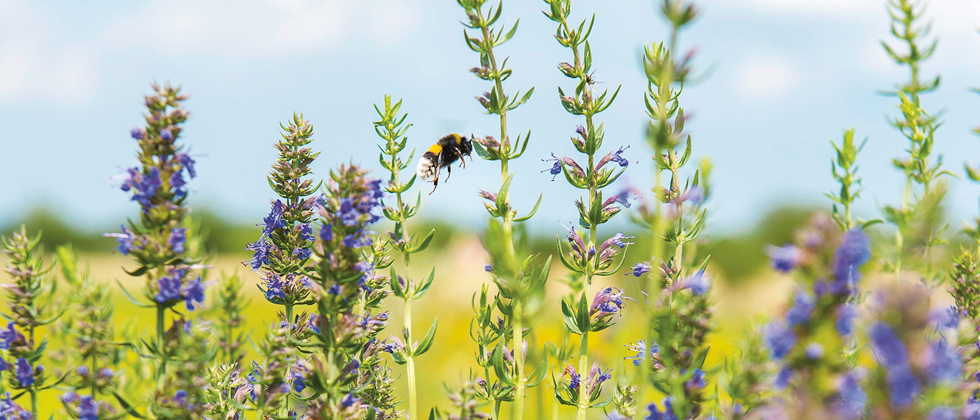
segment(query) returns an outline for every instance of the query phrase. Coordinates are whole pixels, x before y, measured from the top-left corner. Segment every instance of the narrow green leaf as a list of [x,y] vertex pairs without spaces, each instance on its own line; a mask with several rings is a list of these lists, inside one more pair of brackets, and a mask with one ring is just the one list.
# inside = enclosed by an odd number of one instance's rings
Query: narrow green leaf
[[433,322],[428,331],[413,353],[413,357],[417,357],[422,355],[428,351],[431,346],[434,339],[438,324],[438,317]]

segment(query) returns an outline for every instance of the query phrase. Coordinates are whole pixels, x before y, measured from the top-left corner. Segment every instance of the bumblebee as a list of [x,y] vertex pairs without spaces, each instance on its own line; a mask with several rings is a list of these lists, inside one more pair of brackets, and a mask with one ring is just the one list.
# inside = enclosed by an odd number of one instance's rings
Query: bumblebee
[[426,151],[422,156],[417,167],[417,173],[424,181],[434,177],[433,182],[433,189],[430,195],[434,192],[438,185],[440,171],[442,167],[447,167],[447,181],[451,173],[451,165],[458,160],[461,162],[461,167],[465,168],[465,161],[464,157],[470,156],[473,149],[471,140],[456,133],[452,133],[441,138]]

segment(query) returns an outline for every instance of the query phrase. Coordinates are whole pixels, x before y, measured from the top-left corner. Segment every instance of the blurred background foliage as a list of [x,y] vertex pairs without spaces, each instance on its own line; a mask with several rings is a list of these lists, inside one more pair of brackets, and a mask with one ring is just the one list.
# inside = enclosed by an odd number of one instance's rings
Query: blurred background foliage
[[[705,252],[712,255],[712,270],[726,281],[733,282],[747,281],[767,264],[768,259],[763,252],[768,244],[780,245],[791,242],[794,230],[803,224],[815,212],[815,208],[786,205],[774,207],[764,214],[756,225],[747,227],[743,231],[723,236],[709,236],[703,245]],[[70,243],[81,253],[101,253],[112,252],[116,242],[102,238],[102,233],[113,230],[113,226],[103,226],[99,229],[82,228],[72,224],[57,210],[47,207],[36,207],[26,212],[25,218],[0,227],[0,232],[5,236],[21,225],[25,225],[30,232],[43,231],[41,243],[49,250],[54,250],[56,246]],[[191,215],[195,223],[201,223],[207,232],[206,246],[209,254],[228,256],[239,254],[245,256],[244,244],[254,241],[259,229],[253,225],[232,222],[224,218],[216,211],[209,209],[195,209]],[[421,220],[415,230],[420,231],[436,230],[432,245],[433,252],[440,253],[457,237],[474,236],[484,227],[473,228],[432,220]],[[534,252],[548,255],[554,252],[554,239],[545,232],[532,232],[528,242]],[[642,241],[631,249],[631,255],[649,255],[649,249],[643,249],[647,241]],[[642,236],[644,232],[635,232]]]

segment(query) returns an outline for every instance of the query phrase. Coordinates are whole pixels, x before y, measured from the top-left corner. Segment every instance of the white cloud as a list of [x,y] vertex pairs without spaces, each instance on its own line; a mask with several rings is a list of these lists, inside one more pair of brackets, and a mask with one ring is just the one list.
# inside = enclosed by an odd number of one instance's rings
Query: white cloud
[[84,44],[60,46],[51,41],[52,23],[46,18],[30,9],[29,3],[23,0],[0,0],[0,103],[11,103],[36,100],[69,103],[77,103],[95,90],[98,82],[97,61],[92,49]]
[[418,5],[416,1],[385,0],[366,2],[354,2],[342,0],[270,0],[233,3],[179,0],[175,1],[150,3],[146,8],[108,28],[105,33],[106,43],[114,48],[148,47],[169,54],[204,53],[247,58],[268,58],[321,51],[340,45],[352,35],[363,34],[379,43],[397,42],[415,29]]
[[795,64],[786,58],[778,55],[767,54],[763,55],[750,56],[735,67],[734,89],[742,98],[752,101],[760,101],[774,99],[787,96],[799,85],[801,78],[800,72]]

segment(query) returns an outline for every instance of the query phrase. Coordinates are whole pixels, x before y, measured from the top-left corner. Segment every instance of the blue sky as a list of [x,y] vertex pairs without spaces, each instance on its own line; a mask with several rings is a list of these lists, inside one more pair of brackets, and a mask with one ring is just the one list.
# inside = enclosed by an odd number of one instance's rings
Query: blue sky
[[[226,2],[37,2],[0,0],[0,223],[22,217],[31,204],[45,203],[80,225],[101,229],[137,211],[108,179],[136,161],[129,129],[141,122],[141,100],[152,80],[180,83],[192,97],[184,139],[198,159],[199,177],[192,184],[192,206],[209,208],[240,221],[260,221],[271,197],[264,177],[275,154],[278,124],[298,110],[317,128],[315,148],[324,151],[314,168],[319,175],[350,159],[378,169],[373,105],[387,93],[403,98],[411,122],[410,145],[422,149],[447,132],[494,134],[497,122],[472,99],[487,87],[467,71],[478,59],[462,42],[462,11],[454,1],[382,0],[281,0]],[[903,176],[889,164],[906,147],[903,139],[888,127],[885,116],[895,114],[894,99],[875,94],[907,78],[906,71],[891,63],[877,43],[889,33],[883,2],[862,0],[706,0],[699,2],[704,16],[680,38],[683,48],[698,48],[697,66],[712,69],[709,79],[686,90],[682,101],[689,114],[696,155],[715,160],[714,199],[709,208],[715,231],[737,231],[753,226],[767,209],[782,203],[828,204],[821,194],[835,187],[829,174],[830,139],[839,139],[844,127],[856,127],[858,136],[871,138],[859,162],[867,191],[857,211],[872,218],[878,206],[899,200]],[[561,110],[556,86],[573,86],[554,66],[569,56],[553,39],[554,27],[540,12],[544,2],[508,0],[502,21],[522,20],[516,38],[501,48],[515,73],[507,83],[509,91],[537,87],[533,99],[510,116],[512,133],[533,131],[528,153],[511,168],[518,173],[514,201],[526,210],[542,190],[546,195],[534,229],[560,231],[559,220],[573,220],[576,190],[539,172],[550,153],[573,154],[568,138],[579,121]],[[630,144],[628,181],[646,187],[652,178],[649,154],[642,144],[644,79],[638,62],[642,45],[661,40],[667,31],[650,0],[622,0],[601,2],[574,0],[573,19],[598,13],[592,40],[596,76],[603,87],[623,86],[619,99],[602,117],[607,131],[605,149]],[[980,161],[980,144],[968,129],[980,123],[980,98],[967,89],[980,84],[980,61],[980,5],[968,0],[936,0],[927,13],[941,42],[936,56],[923,68],[926,75],[942,73],[943,87],[923,100],[928,109],[945,111],[936,146],[950,169],[961,174],[963,160]],[[432,196],[423,198],[423,214],[477,224],[486,216],[475,191],[499,186],[496,163],[477,161],[458,172]],[[955,225],[976,212],[979,188],[954,179],[949,204]]]

